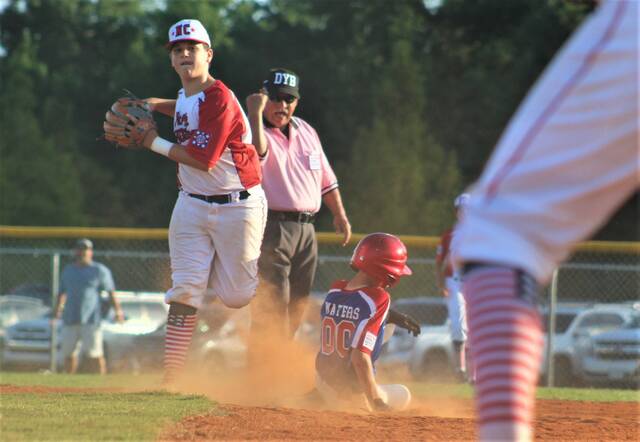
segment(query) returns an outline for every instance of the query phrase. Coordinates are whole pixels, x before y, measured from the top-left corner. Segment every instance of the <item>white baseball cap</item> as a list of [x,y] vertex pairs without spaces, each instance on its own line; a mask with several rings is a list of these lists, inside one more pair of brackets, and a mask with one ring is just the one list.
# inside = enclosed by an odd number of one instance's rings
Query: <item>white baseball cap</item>
[[193,19],[184,19],[171,26],[168,33],[169,40],[166,46],[168,47],[179,41],[194,41],[206,44],[211,48],[211,41],[208,33],[200,21]]

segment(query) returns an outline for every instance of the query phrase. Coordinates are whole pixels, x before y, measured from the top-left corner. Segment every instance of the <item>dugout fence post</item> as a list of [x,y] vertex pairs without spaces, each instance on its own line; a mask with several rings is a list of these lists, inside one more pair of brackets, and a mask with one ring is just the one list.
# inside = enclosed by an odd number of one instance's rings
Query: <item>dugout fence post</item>
[[554,387],[554,379],[555,375],[554,371],[553,350],[555,336],[556,322],[557,291],[558,289],[558,269],[555,269],[553,273],[550,292],[550,299],[548,315],[546,360],[547,366],[547,387]]
[[51,300],[52,310],[50,344],[50,371],[56,374],[57,368],[57,342],[58,340],[55,316],[55,310],[59,288],[60,253],[57,252],[52,255],[51,262]]

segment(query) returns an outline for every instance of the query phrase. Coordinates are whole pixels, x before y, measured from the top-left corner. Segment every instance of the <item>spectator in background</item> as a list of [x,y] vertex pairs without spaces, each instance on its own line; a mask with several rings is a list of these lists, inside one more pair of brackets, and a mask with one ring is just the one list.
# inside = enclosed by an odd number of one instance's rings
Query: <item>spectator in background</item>
[[268,204],[268,217],[258,265],[260,281],[257,298],[252,307],[252,336],[258,339],[270,325],[279,328],[276,332],[292,338],[301,322],[316,271],[318,248],[313,223],[323,201],[331,211],[336,232],[343,235],[343,247],[351,238],[351,227],[343,206],[336,177],[325,155],[317,133],[309,124],[300,118],[293,116],[300,99],[298,75],[288,69],[277,68],[270,70],[261,90],[247,97],[246,101],[253,141],[261,161],[264,187]]
[[103,350],[103,342],[101,326],[101,291],[108,292],[118,322],[124,322],[123,312],[114,293],[115,287],[111,272],[105,265],[93,261],[93,243],[88,239],[79,239],[74,247],[75,261],[64,268],[61,279],[60,291],[54,311],[54,319],[63,319],[63,326],[61,336],[65,370],[69,373],[76,373],[78,366],[78,354],[77,347],[80,342],[80,355],[86,358],[87,368],[92,371],[98,370],[102,374],[106,374],[106,365]]

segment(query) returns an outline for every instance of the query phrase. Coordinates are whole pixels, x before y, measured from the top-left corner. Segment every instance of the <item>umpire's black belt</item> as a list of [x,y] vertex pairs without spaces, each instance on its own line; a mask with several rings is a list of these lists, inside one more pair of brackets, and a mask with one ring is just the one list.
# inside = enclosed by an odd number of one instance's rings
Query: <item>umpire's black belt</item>
[[292,221],[300,223],[313,223],[315,220],[316,213],[306,212],[282,211],[268,210],[268,218],[281,221]]
[[187,194],[191,197],[202,200],[209,203],[225,204],[236,201],[241,200],[247,199],[250,195],[249,191],[244,190],[234,194],[213,195]]

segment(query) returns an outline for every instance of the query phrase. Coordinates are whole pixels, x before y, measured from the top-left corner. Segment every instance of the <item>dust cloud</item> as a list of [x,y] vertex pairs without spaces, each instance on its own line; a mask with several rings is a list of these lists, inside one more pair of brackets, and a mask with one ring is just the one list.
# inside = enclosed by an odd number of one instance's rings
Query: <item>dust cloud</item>
[[[227,309],[218,302],[212,307],[216,314],[224,318],[222,327],[234,323],[234,338],[228,342],[235,348],[226,350],[231,356],[217,360],[203,360],[192,353],[185,372],[171,390],[189,394],[202,394],[219,403],[261,407],[282,407],[304,409],[328,409],[326,405],[310,402],[306,396],[315,386],[315,357],[319,347],[319,311],[321,300],[310,298],[302,323],[293,340],[288,337],[287,325],[276,321],[277,313],[260,309],[260,323],[274,326],[261,328],[258,333],[250,333],[251,316],[260,305],[250,306],[237,310]],[[472,418],[474,413],[471,401],[444,396],[440,387],[438,394],[431,397],[422,388],[419,396],[412,392],[413,398],[410,406],[407,410],[393,414],[408,416],[429,416],[449,418]],[[414,382],[404,370],[380,373],[378,383],[408,383]],[[361,408],[348,411],[362,413]]]

